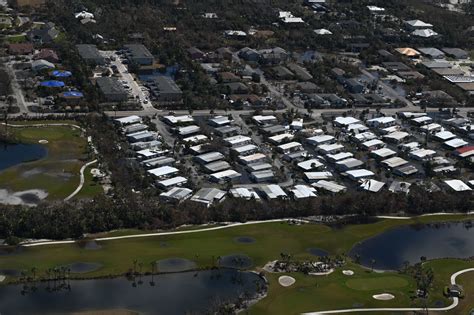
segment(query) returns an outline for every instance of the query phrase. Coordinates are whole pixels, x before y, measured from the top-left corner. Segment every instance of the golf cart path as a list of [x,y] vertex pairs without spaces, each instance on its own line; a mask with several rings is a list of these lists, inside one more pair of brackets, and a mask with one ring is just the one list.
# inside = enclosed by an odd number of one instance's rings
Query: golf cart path
[[[246,225],[260,224],[267,223],[277,222],[294,221],[304,223],[308,223],[308,220],[291,218],[284,218],[282,219],[278,219],[254,221],[242,222],[220,222],[224,225],[206,228],[199,228],[194,230],[159,232],[152,233],[134,234],[118,236],[95,238],[96,241],[105,241],[125,239],[149,237],[184,234],[196,233],[212,231],[231,228]],[[27,240],[20,244],[23,246],[38,246],[53,245],[68,244],[76,242],[75,240],[64,240],[54,241],[46,239],[38,239],[34,240]],[[469,215],[474,214],[474,211],[464,213],[440,213],[426,214],[414,217],[384,216],[376,216],[376,218],[385,219],[399,219],[406,220],[418,217],[442,215]]]
[[89,162],[83,165],[80,170],[80,182],[79,186],[75,189],[75,191],[65,198],[64,201],[68,201],[69,200],[79,193],[82,189],[85,182],[85,179],[84,172],[87,167],[97,162],[97,159],[94,160]]
[[[304,313],[301,315],[333,314],[349,313],[358,312],[403,312],[426,311],[448,311],[453,309],[457,307],[459,303],[459,297],[453,297],[453,301],[451,305],[445,307],[437,308],[360,308],[348,309],[334,310],[311,312]],[[451,285],[456,284],[456,278],[461,275],[468,272],[474,272],[474,268],[469,268],[467,269],[461,270],[451,275],[450,281]]]
[[[175,231],[163,232],[159,232],[143,234],[138,234],[118,236],[106,237],[98,238],[94,238],[95,241],[105,241],[125,239],[161,236],[174,235],[185,234],[198,233],[218,230],[241,226],[248,225],[269,223],[276,222],[284,222],[291,221],[304,222],[308,222],[308,221],[297,219],[287,219],[277,219],[258,221],[250,221],[246,222],[230,223],[223,225],[212,227],[193,230]],[[30,242],[26,241],[20,245],[28,247],[50,245],[66,244],[75,243],[77,240],[63,240],[59,241],[41,240],[36,240],[38,241]]]

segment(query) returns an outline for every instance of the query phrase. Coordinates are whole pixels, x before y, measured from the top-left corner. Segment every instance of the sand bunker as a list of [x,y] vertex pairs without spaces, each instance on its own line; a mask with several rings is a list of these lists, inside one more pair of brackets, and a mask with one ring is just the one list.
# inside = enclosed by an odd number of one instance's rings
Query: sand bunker
[[48,140],[42,139],[38,141],[40,144],[48,144],[49,143]]
[[345,275],[350,276],[354,275],[354,271],[350,270],[344,270],[341,272]]
[[377,300],[380,300],[385,301],[394,299],[395,297],[394,295],[387,293],[383,293],[381,294],[373,295],[373,298]]
[[288,287],[294,284],[296,281],[293,277],[287,276],[280,276],[278,280],[279,284],[284,287]]
[[0,203],[10,205],[21,205],[34,206],[47,197],[48,193],[44,190],[34,189],[24,191],[14,192],[10,192],[5,189],[0,189]]

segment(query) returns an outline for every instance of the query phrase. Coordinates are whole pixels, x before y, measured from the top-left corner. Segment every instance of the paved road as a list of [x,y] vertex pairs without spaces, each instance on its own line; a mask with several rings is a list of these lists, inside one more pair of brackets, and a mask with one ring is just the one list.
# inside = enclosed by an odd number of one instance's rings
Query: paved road
[[28,108],[23,95],[22,90],[17,79],[16,74],[13,68],[12,67],[12,63],[7,63],[6,66],[7,72],[11,79],[11,87],[18,106],[20,110],[20,114],[27,113],[29,112]]
[[[417,107],[413,104],[413,103],[398,93],[391,87],[382,81],[380,79],[377,84],[384,90],[385,94],[391,96],[391,97],[400,101],[405,104],[406,104],[406,106],[403,110],[410,111],[416,111],[421,109]],[[377,78],[365,69],[361,68],[360,67],[361,72],[370,79],[373,80],[377,80]]]
[[[453,296],[453,303],[449,306],[438,308],[362,308],[348,309],[334,310],[313,312],[303,313],[303,315],[309,315],[332,314],[353,313],[368,312],[414,312],[421,311],[419,312],[431,311],[435,311],[439,312],[452,310],[458,306],[459,302],[459,298]],[[468,272],[474,272],[474,268],[468,268],[457,272],[452,275],[450,281],[452,285],[456,284],[456,278],[461,275]]]

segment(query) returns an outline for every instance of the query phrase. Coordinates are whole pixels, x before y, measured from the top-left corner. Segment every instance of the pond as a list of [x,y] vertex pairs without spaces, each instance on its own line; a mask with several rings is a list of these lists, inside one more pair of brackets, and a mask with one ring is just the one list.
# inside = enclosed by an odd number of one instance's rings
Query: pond
[[440,223],[442,224],[430,225],[402,226],[387,231],[355,245],[350,252],[350,256],[354,258],[356,255],[360,255],[360,261],[362,265],[371,267],[373,258],[375,261],[374,268],[381,270],[396,270],[401,268],[406,261],[412,264],[419,262],[422,256],[428,259],[445,258],[468,258],[474,256],[474,229],[472,229],[470,224],[460,223]]
[[66,313],[90,310],[128,309],[145,314],[167,314],[204,313],[209,310],[211,306],[227,302],[235,302],[241,296],[248,293],[250,297],[254,297],[258,289],[264,287],[264,280],[254,273],[237,271],[232,269],[221,269],[169,274],[162,274],[158,276],[142,276],[140,283],[138,278],[133,282],[125,278],[86,280],[73,280],[69,282],[71,289],[53,290],[47,290],[48,283],[44,282],[37,285],[37,290],[21,295],[23,285],[11,285],[0,287],[1,312],[5,314],[35,314]]
[[8,144],[0,141],[0,171],[19,164],[32,161],[38,160],[44,158],[47,154],[47,149],[45,146],[38,144]]

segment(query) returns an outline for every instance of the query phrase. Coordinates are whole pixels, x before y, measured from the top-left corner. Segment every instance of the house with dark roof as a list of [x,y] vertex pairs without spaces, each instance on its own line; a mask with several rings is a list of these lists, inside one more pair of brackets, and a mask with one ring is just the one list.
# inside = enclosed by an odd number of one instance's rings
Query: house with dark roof
[[40,59],[45,60],[52,63],[58,63],[61,61],[60,60],[57,54],[54,50],[47,48],[43,49],[41,49],[39,53],[35,54],[33,57],[33,59],[38,60]]
[[245,47],[238,51],[238,56],[242,59],[249,62],[258,62],[261,56],[259,52],[254,49],[247,47]]
[[55,38],[59,35],[59,30],[56,28],[54,23],[50,22],[49,22],[39,28],[33,29],[28,32],[27,33],[27,38],[32,42],[40,44],[49,43],[53,42]]
[[469,53],[466,51],[462,49],[458,48],[442,48],[442,51],[446,53],[448,55],[454,58],[459,59],[468,59],[469,57]]
[[191,59],[194,60],[200,60],[204,59],[205,55],[205,53],[199,49],[195,47],[191,47],[187,49],[187,52]]
[[174,80],[169,77],[165,76],[153,76],[147,80],[145,85],[150,89],[151,97],[156,100],[160,102],[180,102],[182,99],[182,90],[178,86]]
[[129,44],[124,46],[125,52],[126,50],[125,54],[128,60],[133,64],[146,66],[147,65],[152,65],[154,62],[154,58],[150,51],[143,45],[141,44]]
[[34,51],[34,47],[33,44],[29,43],[13,43],[8,45],[8,53],[12,55],[26,55],[31,53]]
[[313,77],[310,73],[309,73],[307,69],[295,63],[289,63],[287,66],[287,68],[293,72],[296,78],[302,81],[308,81],[314,78]]
[[103,55],[101,55],[99,51],[95,45],[85,44],[80,44],[75,46],[78,52],[81,57],[87,64],[92,65],[105,65],[105,59]]
[[112,77],[100,77],[96,79],[96,84],[105,100],[108,101],[117,102],[126,101],[128,96],[127,92],[117,79]]

